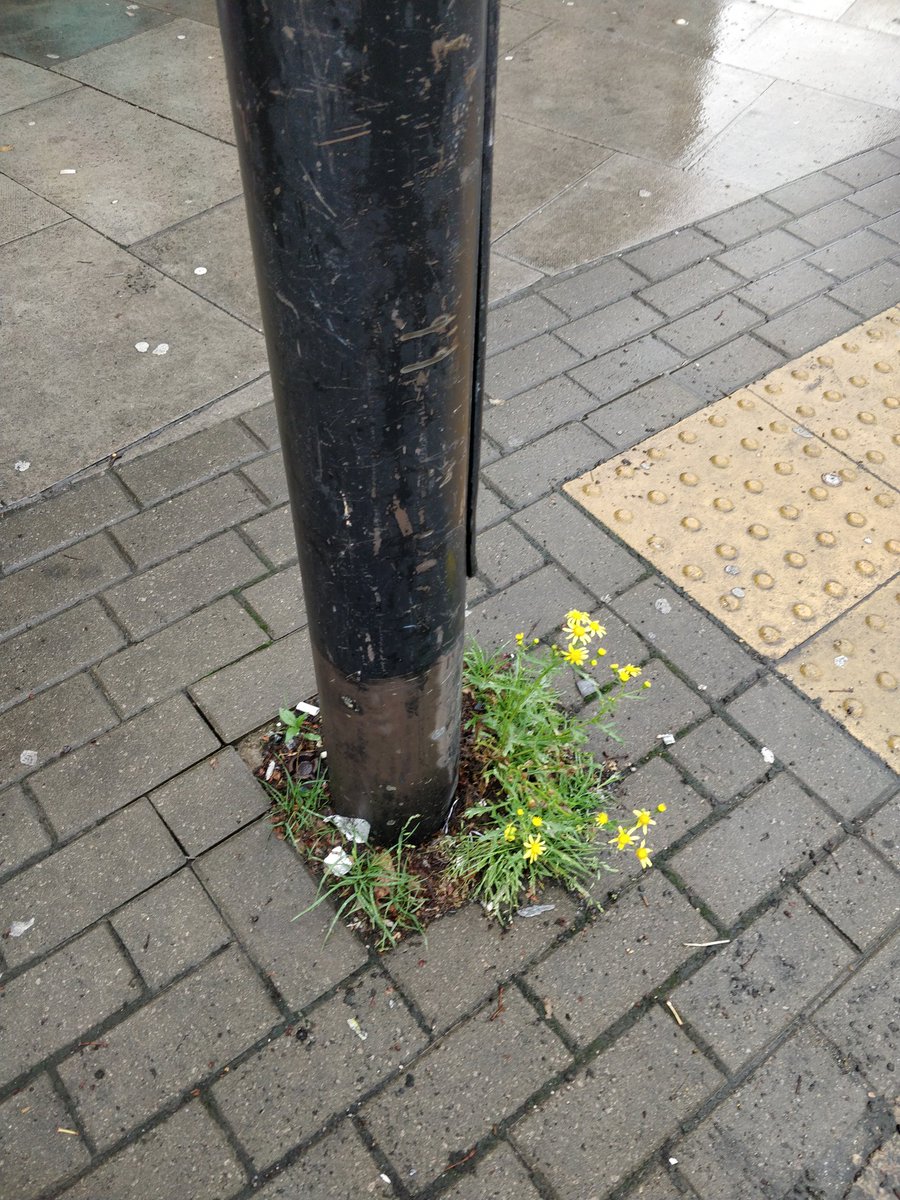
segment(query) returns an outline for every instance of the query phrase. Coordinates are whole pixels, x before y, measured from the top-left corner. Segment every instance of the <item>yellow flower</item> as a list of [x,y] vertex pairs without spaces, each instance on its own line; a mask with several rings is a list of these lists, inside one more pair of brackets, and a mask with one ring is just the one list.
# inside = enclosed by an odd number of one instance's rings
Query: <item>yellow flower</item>
[[642,683],[642,687],[645,689],[650,689],[652,685],[650,680],[646,680]]
[[601,647],[597,647],[594,651],[599,658],[607,654],[607,650]]
[[591,636],[586,626],[578,622],[573,622],[567,628],[566,632],[567,638],[571,644],[581,644],[589,642]]
[[661,803],[657,805],[656,812],[663,813],[667,811],[667,807],[665,803]]
[[619,851],[635,844],[635,840],[627,829],[620,825],[616,837],[609,840],[609,844],[614,844]]
[[643,839],[636,849],[635,853],[641,865],[642,869],[646,869],[652,866],[652,862],[650,857],[651,849],[647,848]]
[[504,838],[506,841],[511,843],[517,841],[517,830],[515,824],[509,823],[504,830]]
[[626,683],[631,679],[638,676],[642,673],[640,668],[632,664],[628,664],[621,668],[616,664],[612,664],[611,669],[615,671],[618,675],[619,679],[622,683]]
[[531,863],[535,862],[538,857],[544,853],[546,847],[542,839],[539,835],[529,835],[525,840],[523,854],[525,861]]
[[578,667],[582,666],[587,656],[587,651],[584,647],[580,647],[573,645],[569,646],[563,655],[563,660],[573,665]]
[[632,810],[636,820],[635,828],[644,830],[652,825],[656,825],[655,820],[651,819],[649,810]]
[[525,814],[525,810],[523,808],[519,807],[516,811],[516,815],[518,816],[522,816]]
[[604,811],[596,814],[595,820],[598,825],[601,826],[605,825],[609,819],[608,814]]
[[536,645],[540,644],[540,640],[537,636],[532,639],[532,645]]
[[595,620],[589,620],[587,623],[588,628],[593,635],[599,638],[605,637],[607,631],[605,627]]
[[579,610],[571,610],[566,613],[566,626],[569,627],[572,622],[576,622],[585,623],[590,621],[590,614]]
[[532,825],[536,827],[541,827],[543,824],[543,819],[539,816],[532,816]]
[[524,632],[516,633],[515,638],[516,643],[521,646],[524,641]]
[[593,667],[597,666],[597,659],[592,659],[590,665]]

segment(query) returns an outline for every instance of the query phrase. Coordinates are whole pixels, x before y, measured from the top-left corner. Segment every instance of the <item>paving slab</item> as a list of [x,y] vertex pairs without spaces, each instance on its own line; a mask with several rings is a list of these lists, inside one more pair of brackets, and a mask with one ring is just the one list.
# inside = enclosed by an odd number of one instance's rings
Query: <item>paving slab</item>
[[49,848],[51,840],[41,823],[35,807],[20,787],[13,786],[0,794],[0,872],[4,875],[18,868],[32,858]]
[[886,262],[878,265],[833,288],[832,297],[865,317],[871,317],[883,311],[900,293],[900,266],[895,262]]
[[486,364],[485,388],[488,398],[506,400],[557,375],[561,372],[581,361],[582,356],[551,334],[543,334],[520,345],[492,356]]
[[[790,263],[758,279],[738,291],[737,295],[767,315],[773,315],[817,294],[830,285],[830,281],[824,272],[801,260]],[[882,311],[886,304],[882,304],[876,311]]]
[[821,863],[800,885],[804,894],[824,912],[828,919],[863,951],[900,916],[900,876],[869,850],[864,842],[850,837]]
[[895,797],[868,821],[865,827],[866,835],[871,841],[888,859],[900,871],[900,797]]
[[108,1147],[163,1106],[222,1066],[262,1036],[280,1017],[259,977],[236,947],[227,949],[108,1031],[98,1044],[77,1049],[59,1065],[59,1072],[89,1133],[98,1145]]
[[233,747],[226,746],[212,756],[150,793],[150,801],[189,856],[196,857],[266,812],[270,805],[269,795],[251,773]]
[[276,839],[271,824],[263,819],[200,858],[195,868],[201,881],[240,937],[249,954],[278,989],[292,1008],[303,1008],[363,964],[367,956],[363,945],[338,921],[325,941],[335,914],[326,901],[309,911],[317,896],[316,885],[290,845]]
[[63,61],[104,44],[123,41],[141,30],[161,24],[169,19],[165,14],[143,6],[131,11],[122,0],[38,0],[37,3],[8,5],[0,16],[0,35],[5,53],[45,67],[57,61]]
[[678,384],[694,392],[704,401],[716,401],[729,394],[739,387],[758,379],[774,368],[781,365],[785,357],[781,352],[762,342],[753,333],[740,336],[677,370],[672,376]]
[[809,173],[798,179],[769,191],[768,198],[779,206],[798,216],[819,208],[836,199],[842,198],[851,191],[851,187],[827,171],[822,170]]
[[317,1143],[288,1168],[279,1173],[256,1193],[262,1200],[291,1200],[307,1191],[319,1200],[344,1200],[356,1190],[361,1190],[363,1195],[378,1197],[393,1197],[397,1195],[390,1183],[363,1146],[350,1121],[345,1121],[339,1128]]
[[698,396],[684,389],[671,378],[665,377],[651,381],[588,415],[585,423],[617,450],[629,449],[648,436],[667,427],[698,409],[704,403]]
[[244,588],[241,593],[243,601],[259,616],[272,638],[280,638],[306,625],[308,620],[302,589],[302,583],[299,567],[295,566],[269,576],[253,586]]
[[680,1122],[717,1088],[722,1078],[670,1018],[652,1010],[614,1044],[588,1063],[573,1081],[561,1086],[513,1129],[512,1139],[527,1161],[541,1172],[562,1200],[582,1200],[585,1180],[591,1180],[591,1196],[604,1197],[644,1160],[663,1139],[676,1131]]
[[758,313],[732,296],[726,296],[706,304],[657,331],[657,336],[663,341],[671,345],[687,358],[694,358],[760,324],[760,317]]
[[34,925],[21,937],[9,940],[4,955],[12,968],[57,946],[127,900],[181,866],[184,857],[163,824],[146,800],[140,800],[87,834],[16,875],[0,888],[0,927],[6,930],[15,919],[34,919]]
[[0,245],[13,241],[41,229],[68,219],[67,213],[42,199],[23,187],[4,176],[0,176]]
[[603,457],[606,446],[594,432],[582,423],[574,422],[548,434],[523,448],[484,468],[483,474],[486,480],[509,501],[519,508],[535,501],[574,474]]
[[51,60],[45,59],[39,67],[13,57],[8,57],[5,52],[0,61],[0,112],[4,113],[65,92],[71,91],[80,86],[77,81],[68,80],[45,68],[49,67]]
[[116,467],[116,472],[130,492],[145,506],[220,474],[237,465],[260,456],[262,450],[255,438],[236,420],[225,420],[197,433],[180,439],[161,449],[153,450]]
[[288,485],[282,452],[279,448],[270,454],[262,457],[244,466],[241,472],[266,499],[271,504],[282,503],[288,499]]
[[539,1195],[525,1168],[508,1145],[502,1144],[477,1161],[470,1172],[458,1171],[456,1184],[443,1193],[447,1200],[482,1200],[489,1195],[492,1200],[539,1200]]
[[511,522],[502,522],[480,536],[478,546],[478,565],[480,573],[484,575],[493,587],[504,587],[544,565],[545,558],[523,535]]
[[[382,972],[373,970],[355,978],[330,999],[299,1019],[296,1027],[276,1038],[219,1081],[212,1090],[217,1105],[258,1169],[263,1169],[318,1131],[328,1120],[381,1083],[397,1076],[407,1086],[400,1071],[426,1045],[426,1039]],[[329,1081],[326,1096],[320,1085],[326,1076]]]
[[494,303],[507,298],[537,282],[543,277],[542,273],[492,250],[489,267],[489,302]]
[[734,730],[718,717],[711,717],[667,749],[668,754],[713,796],[716,802],[726,803],[762,779],[769,768],[759,751],[753,747]]
[[646,280],[646,273],[633,269],[619,258],[610,258],[592,267],[586,267],[542,288],[542,295],[573,319],[613,302],[624,298],[639,290]]
[[150,1132],[131,1144],[62,1194],[65,1200],[165,1200],[182,1189],[194,1200],[227,1200],[241,1189],[245,1182],[245,1173],[223,1131],[212,1119],[200,1103],[188,1104]]
[[557,336],[578,350],[583,357],[587,358],[596,356],[637,338],[662,324],[664,317],[656,310],[632,295],[567,324],[557,331]]
[[[615,715],[615,731],[620,741],[607,734],[598,726],[592,727],[588,735],[588,748],[599,758],[607,757],[618,761],[627,760],[635,763],[660,745],[659,736],[668,733],[674,734],[709,714],[709,708],[703,699],[683,682],[659,659],[651,659],[644,663],[641,682],[651,682],[651,690],[643,690],[638,683],[630,685],[634,699],[619,703]],[[610,652],[616,651],[616,662],[622,662],[616,647],[610,644]],[[597,675],[603,678],[603,665],[597,668]]]
[[742,283],[740,275],[715,261],[705,259],[638,292],[641,299],[670,318],[680,317],[703,304],[732,291]]
[[[30,395],[32,420],[24,429],[17,414],[6,408],[0,451],[0,493],[6,502],[33,494],[68,477],[75,468],[98,462],[169,420],[180,417],[257,376],[266,368],[265,352],[259,335],[134,259],[79,223],[67,221],[0,248],[0,287],[20,313],[7,324],[8,397]],[[12,471],[12,462],[24,458],[32,464],[26,473]],[[150,349],[144,354],[134,348],[146,340]],[[66,353],[47,352],[48,347],[66,347]],[[163,355],[152,352],[162,344],[170,347]]]
[[657,340],[653,335],[648,335],[569,371],[570,377],[597,397],[598,404],[604,404],[634,389],[667,373],[670,369],[679,367],[683,362],[683,358],[679,352]]
[[110,474],[104,474],[75,485],[35,506],[5,513],[0,524],[0,560],[6,572],[43,556],[55,549],[69,544],[136,511],[133,500]]
[[73,1172],[87,1165],[90,1156],[82,1138],[76,1132],[75,1136],[59,1134],[59,1127],[68,1128],[70,1118],[48,1075],[40,1075],[0,1104],[0,1165],[5,1187],[19,1200],[30,1200]]
[[488,651],[504,645],[512,645],[516,632],[524,632],[527,640],[535,636],[542,637],[558,630],[567,612],[572,608],[589,609],[595,606],[593,600],[579,585],[568,580],[555,565],[549,565],[475,605],[466,616],[466,636]]

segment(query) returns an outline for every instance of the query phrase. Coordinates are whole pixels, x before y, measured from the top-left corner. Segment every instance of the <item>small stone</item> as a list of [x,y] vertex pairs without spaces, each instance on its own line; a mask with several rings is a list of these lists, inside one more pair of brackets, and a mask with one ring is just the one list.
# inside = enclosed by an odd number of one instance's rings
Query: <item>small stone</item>
[[30,461],[26,460],[19,460],[15,462],[14,467],[16,471],[21,473],[27,471],[31,465]]
[[195,267],[193,273],[197,276],[204,276],[207,272],[207,268],[204,266]]
[[587,677],[579,677],[576,681],[576,687],[582,697],[587,698],[599,691],[599,686],[595,679]]

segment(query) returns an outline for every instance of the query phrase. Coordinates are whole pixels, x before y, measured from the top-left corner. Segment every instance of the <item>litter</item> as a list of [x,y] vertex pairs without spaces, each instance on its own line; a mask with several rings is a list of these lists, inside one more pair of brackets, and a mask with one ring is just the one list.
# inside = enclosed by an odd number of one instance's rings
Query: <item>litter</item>
[[358,844],[363,844],[367,842],[370,831],[370,823],[362,818],[349,817],[337,815],[323,817],[324,822],[332,823],[342,836]]
[[767,747],[761,747],[761,753],[762,757],[765,762],[770,765],[774,764],[775,760],[775,754]]
[[163,342],[158,344],[152,352],[153,355],[162,356],[168,353],[169,347],[168,343]]
[[810,430],[803,426],[799,425],[792,426],[792,431],[797,435],[805,439],[811,439],[814,435]]
[[834,487],[840,486],[842,481],[839,475],[834,473],[826,473],[821,476],[824,483],[829,486]]
[[746,594],[745,588],[739,587],[735,587],[730,590],[732,595],[738,598],[744,598]]
[[204,266],[195,267],[193,273],[197,276],[204,276],[207,272],[207,268]]
[[652,197],[652,192],[646,189],[640,189],[638,194],[640,198],[644,199]]
[[19,460],[15,462],[14,467],[16,471],[21,473],[27,471],[31,465],[30,461],[26,460]]
[[666,1006],[670,1011],[679,1026],[683,1026],[684,1022],[676,1009],[670,1000],[666,1000]]
[[302,712],[311,716],[317,716],[320,711],[319,707],[305,702],[300,702],[295,705],[295,711]]
[[730,564],[724,567],[724,572],[729,575],[734,576],[738,575],[740,572],[740,568],[733,564]]
[[355,1018],[349,1018],[347,1021],[348,1027],[363,1041],[367,1040],[368,1034],[361,1027],[357,1019]]
[[834,658],[834,665],[839,668],[843,668],[847,664],[848,660],[848,656],[844,655],[839,655]]
[[654,607],[660,614],[667,615],[672,611],[672,607],[670,603],[667,599],[660,597],[654,603]]
[[711,941],[696,943],[683,943],[683,946],[690,948],[704,948],[721,945],[730,944],[730,939],[720,939]]
[[675,737],[671,732],[657,735],[657,740],[661,740],[665,746],[669,746],[675,744]]
[[32,767],[36,766],[38,762],[38,754],[35,750],[25,749],[20,754],[20,763],[25,766]]
[[35,918],[33,917],[26,921],[13,921],[10,926],[9,931],[9,936],[13,938],[18,938],[22,936],[35,925]]
[[145,341],[139,341],[134,344],[134,348],[140,353],[146,353],[149,348],[149,343]]
[[599,686],[595,679],[587,677],[579,677],[576,681],[576,687],[582,697],[587,698],[599,691]]
[[270,761],[267,767],[265,774],[265,780],[267,781],[271,779],[276,767],[275,761]]
[[536,905],[526,906],[517,910],[517,915],[522,918],[533,918],[555,909],[555,904],[544,904],[542,905]]
[[68,168],[66,169],[61,169],[59,172],[60,175],[73,175],[77,174],[76,169]]
[[177,36],[176,34],[177,40],[184,40],[186,39],[186,35],[182,34],[178,34]]
[[338,877],[342,877],[350,871],[352,866],[352,859],[341,847],[337,846],[330,851],[323,861],[323,864],[326,869]]

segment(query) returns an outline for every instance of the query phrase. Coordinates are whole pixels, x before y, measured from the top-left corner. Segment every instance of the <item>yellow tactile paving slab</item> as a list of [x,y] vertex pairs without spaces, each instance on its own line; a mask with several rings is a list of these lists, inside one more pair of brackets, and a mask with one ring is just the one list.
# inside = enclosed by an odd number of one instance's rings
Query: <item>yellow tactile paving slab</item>
[[900,486],[900,307],[879,315],[801,358],[773,372],[749,389],[887,482]]
[[900,763],[900,588],[890,584],[866,599],[791,655],[779,666],[779,670],[841,722],[861,741],[893,765]]

